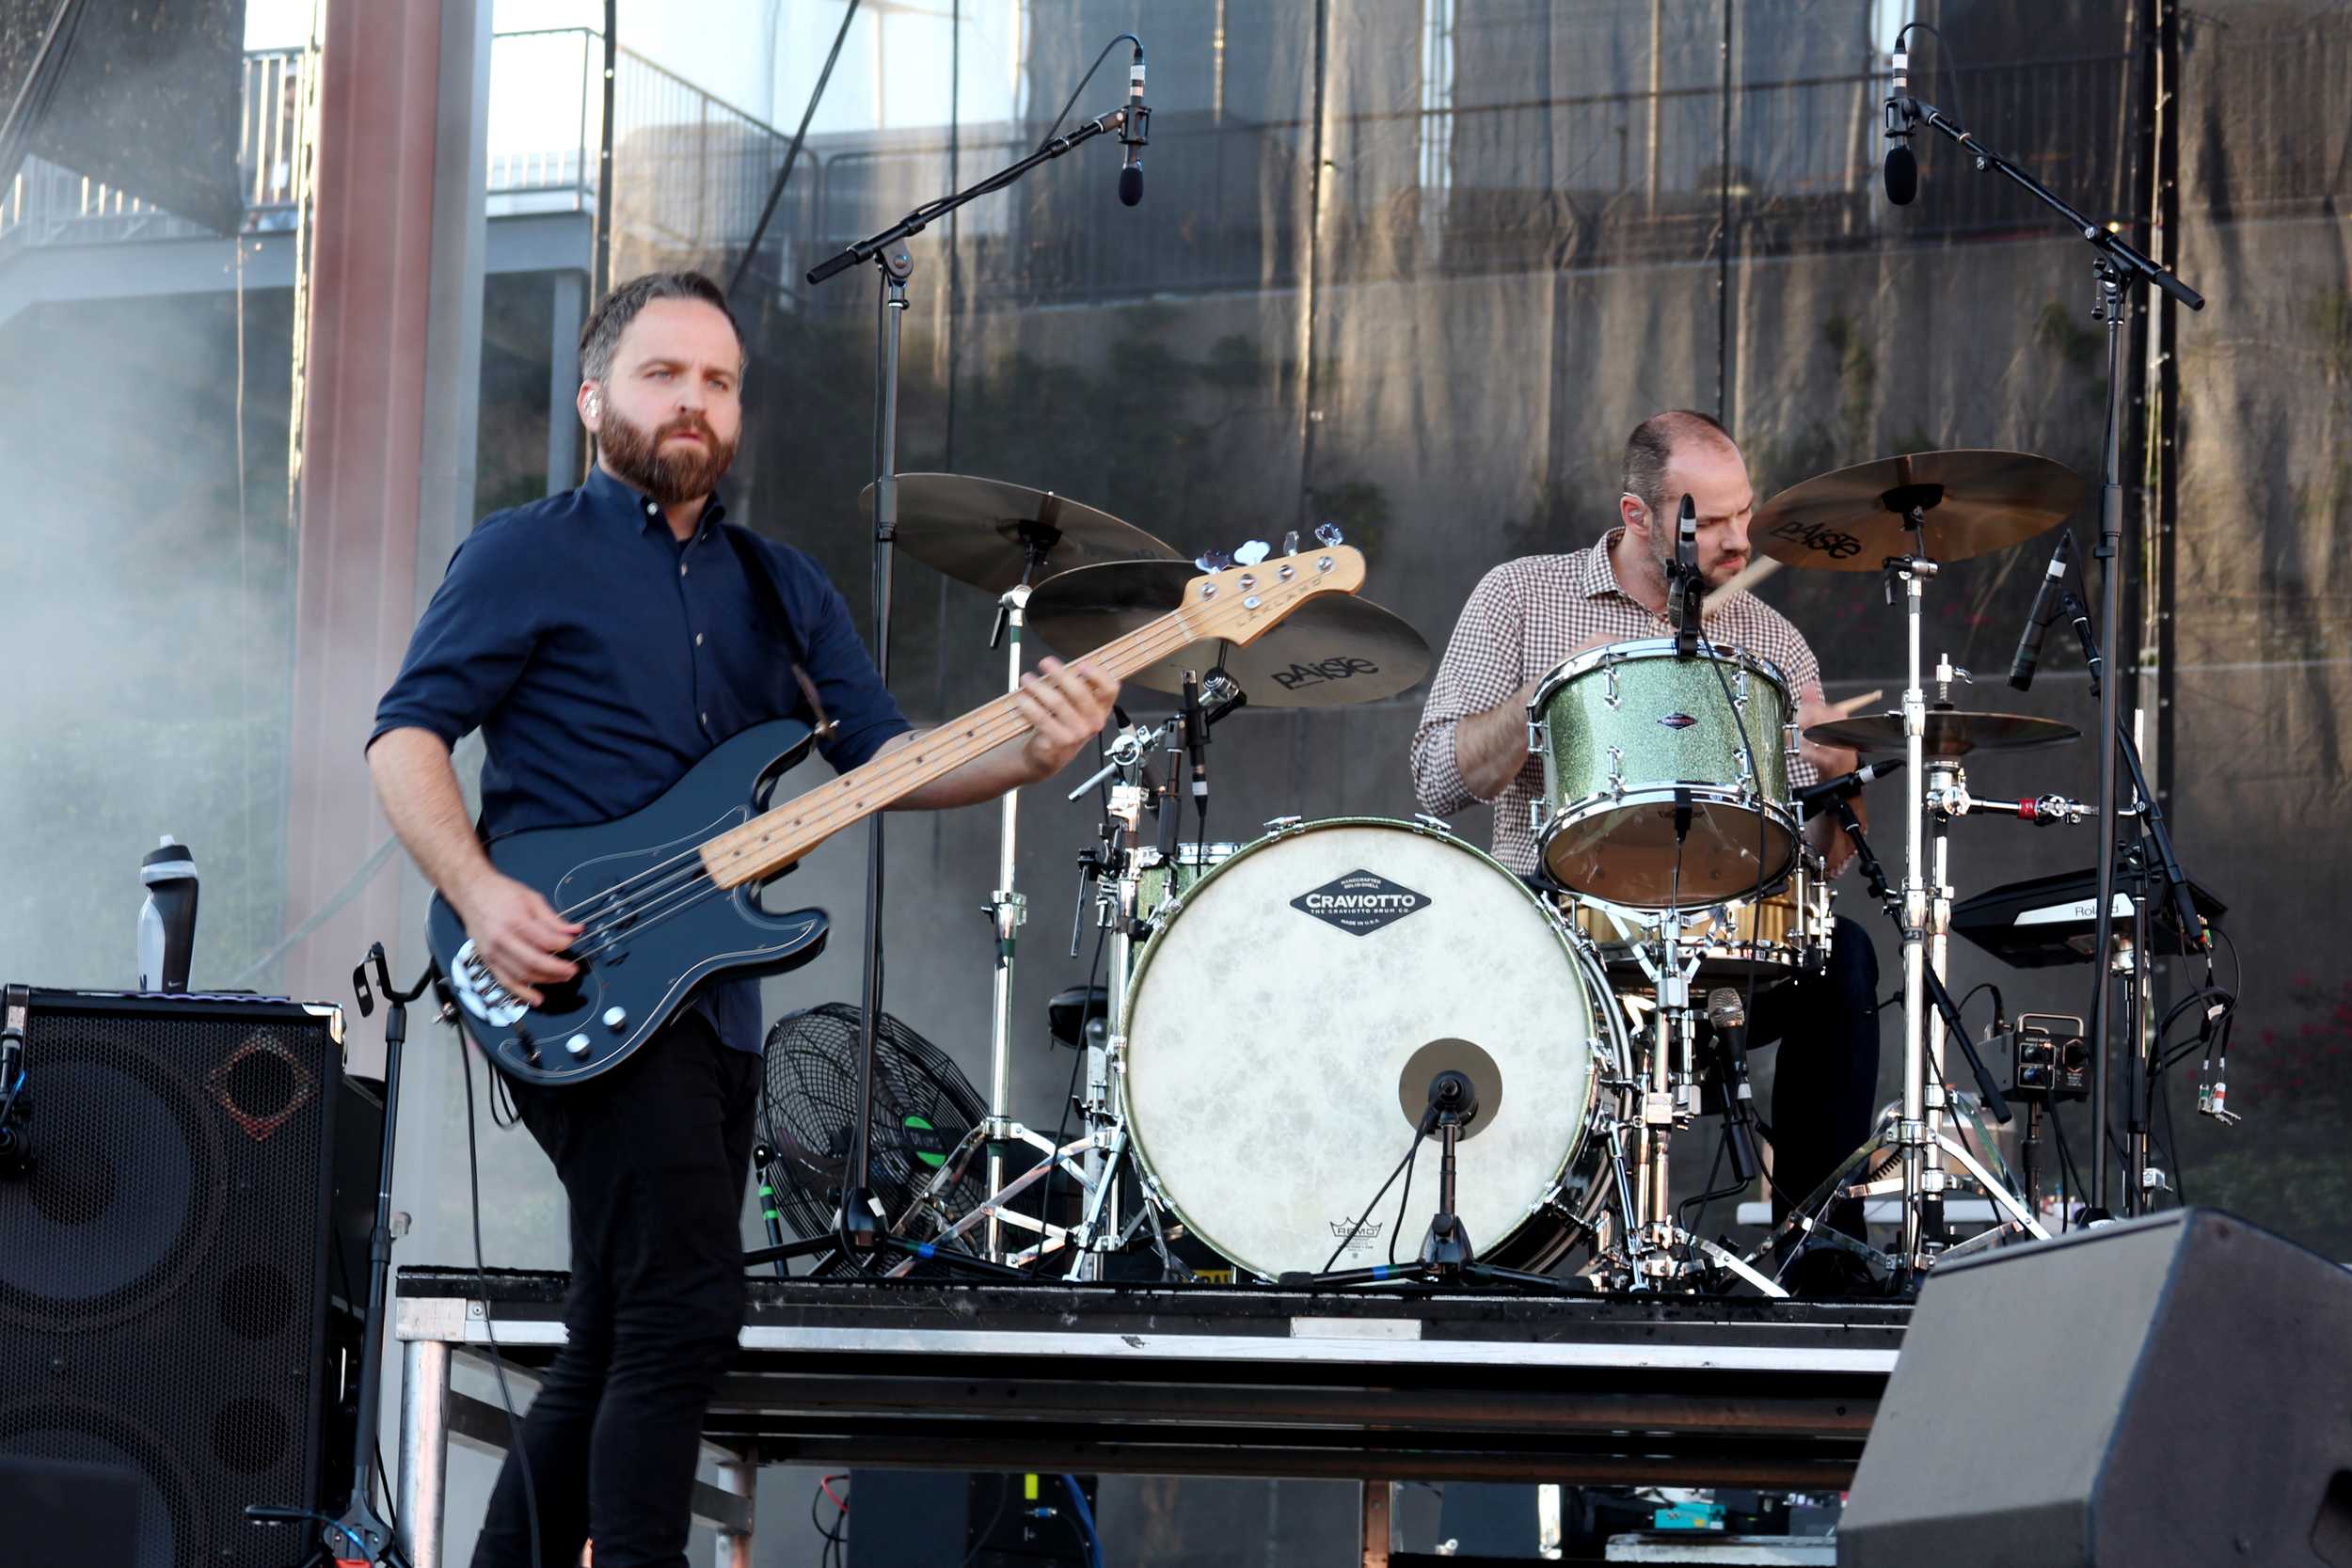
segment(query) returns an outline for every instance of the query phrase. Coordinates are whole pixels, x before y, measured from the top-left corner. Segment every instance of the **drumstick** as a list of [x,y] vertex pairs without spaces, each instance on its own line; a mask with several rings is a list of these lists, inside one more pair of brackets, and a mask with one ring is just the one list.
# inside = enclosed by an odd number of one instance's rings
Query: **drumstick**
[[1883,689],[1874,689],[1867,692],[1827,705],[1841,718],[1847,717],[1865,707],[1881,700],[1884,694]]
[[1706,595],[1702,614],[1714,612],[1724,599],[1737,593],[1748,591],[1781,568],[1782,562],[1771,557],[1757,557],[1733,578]]

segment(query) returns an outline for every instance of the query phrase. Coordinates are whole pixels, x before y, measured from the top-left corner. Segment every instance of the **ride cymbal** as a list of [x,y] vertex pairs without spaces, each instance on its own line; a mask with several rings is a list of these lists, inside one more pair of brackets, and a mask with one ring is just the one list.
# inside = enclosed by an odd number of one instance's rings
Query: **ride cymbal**
[[[1955,562],[2006,548],[2055,528],[2081,505],[2088,487],[2067,466],[2033,454],[1994,450],[1933,451],[1867,462],[1809,478],[1774,495],[1756,514],[1749,531],[1755,550],[1789,565],[1815,570],[1879,572],[1887,559],[1922,551],[1931,562]],[[1917,544],[1905,525],[1907,511],[1919,506],[1925,523]]]
[[[1958,758],[1977,750],[2022,751],[2061,744],[2079,738],[2081,732],[2073,725],[2033,716],[1931,707],[1925,714],[1925,755]],[[1902,713],[1894,711],[1856,717],[1808,726],[1804,736],[1820,744],[1845,748],[1867,753],[1903,752],[1905,745]]]
[[[1002,594],[1027,578],[1033,584],[1057,572],[1111,562],[1182,559],[1166,542],[1106,513],[1061,496],[998,480],[944,473],[907,473],[897,476],[899,512],[895,543],[923,563],[992,594]],[[874,486],[869,483],[860,494],[861,515],[872,519]]]
[[[1241,685],[1252,707],[1321,707],[1373,701],[1404,691],[1421,680],[1430,666],[1429,645],[1412,626],[1391,611],[1360,597],[1332,594],[1313,598],[1246,647],[1221,642],[1192,644],[1127,677],[1128,682],[1168,693],[1181,693],[1184,673],[1221,667]],[[1063,657],[1076,657],[1155,620],[1182,604],[1185,585],[1200,572],[1192,562],[1147,560],[1093,565],[1060,572],[1034,589],[1026,607],[1027,630]]]

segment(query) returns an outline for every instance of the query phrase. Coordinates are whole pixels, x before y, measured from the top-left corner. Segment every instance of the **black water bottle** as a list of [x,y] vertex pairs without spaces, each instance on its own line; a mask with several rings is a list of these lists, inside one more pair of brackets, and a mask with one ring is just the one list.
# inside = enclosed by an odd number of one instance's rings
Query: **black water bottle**
[[187,989],[198,908],[199,885],[197,871],[190,850],[167,833],[142,862],[141,879],[149,893],[138,917],[137,941],[138,990],[184,992]]

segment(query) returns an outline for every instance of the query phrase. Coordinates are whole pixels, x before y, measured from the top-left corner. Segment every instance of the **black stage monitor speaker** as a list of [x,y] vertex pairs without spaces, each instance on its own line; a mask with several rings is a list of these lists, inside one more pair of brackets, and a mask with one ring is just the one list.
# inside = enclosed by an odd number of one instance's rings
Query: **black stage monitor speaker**
[[330,1202],[342,1027],[337,1010],[254,999],[130,996],[8,988],[11,1020],[22,1009],[25,1115],[17,1119],[32,1164],[0,1173],[0,1456],[126,1468],[138,1477],[135,1568],[278,1568],[306,1560],[313,1531],[253,1527],[241,1516],[247,1502],[314,1503],[320,1498],[322,1438],[342,1413],[341,1357],[326,1307],[333,1269]]
[[1929,1275],[1860,1463],[1837,1536],[1843,1568],[2352,1568],[2352,1273],[2229,1214],[2189,1209],[1944,1265]]

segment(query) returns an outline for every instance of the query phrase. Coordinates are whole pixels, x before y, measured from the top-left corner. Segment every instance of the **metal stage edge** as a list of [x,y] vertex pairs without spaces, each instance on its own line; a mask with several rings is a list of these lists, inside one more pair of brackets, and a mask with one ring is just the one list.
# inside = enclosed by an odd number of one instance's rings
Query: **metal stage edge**
[[[722,1484],[698,1484],[695,1513],[718,1528],[720,1568],[749,1568],[757,1467],[777,1463],[1350,1480],[1364,1482],[1364,1517],[1386,1521],[1391,1483],[1405,1480],[1745,1486],[1836,1491],[1849,1482],[1900,1344],[1909,1307],[1888,1302],[1817,1303],[1656,1295],[1568,1297],[1410,1291],[1306,1293],[1264,1288],[751,1279],[739,1366],[719,1393],[704,1433]],[[414,1568],[441,1568],[447,1449],[452,1435],[502,1451],[508,1429],[499,1405],[451,1387],[455,1357],[485,1359],[493,1333],[511,1372],[545,1367],[564,1341],[562,1273],[417,1267],[399,1270],[391,1330],[404,1350],[397,1511]],[[1364,1562],[1386,1562],[1386,1524],[1364,1543]]]

